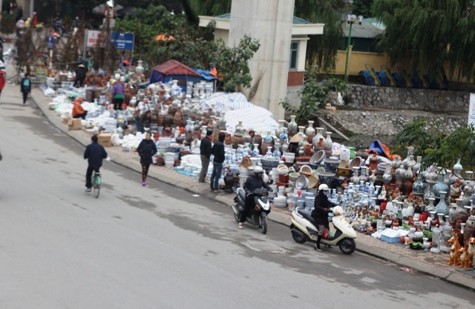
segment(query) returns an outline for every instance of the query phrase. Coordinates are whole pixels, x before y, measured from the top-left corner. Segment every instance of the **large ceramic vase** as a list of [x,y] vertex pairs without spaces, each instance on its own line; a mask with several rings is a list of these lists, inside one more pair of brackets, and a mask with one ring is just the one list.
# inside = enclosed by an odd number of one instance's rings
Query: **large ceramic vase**
[[295,135],[298,131],[298,125],[295,120],[296,118],[296,116],[295,115],[291,115],[291,120],[288,124],[287,129],[288,127],[288,132],[289,136],[291,136]]
[[455,175],[460,176],[463,169],[463,167],[460,162],[462,160],[458,159],[456,163],[453,167],[453,171]]
[[329,157],[332,155],[333,144],[333,140],[332,142],[331,136],[332,132],[328,131],[326,133],[326,137],[324,142],[325,146],[325,152],[328,158]]
[[235,127],[235,131],[234,134],[236,135],[240,135],[242,136],[245,132],[244,126],[242,125],[242,121],[238,121],[238,123]]
[[445,198],[446,200],[447,191],[440,191],[439,194],[439,199],[440,197],[438,204],[437,204],[435,209],[437,214],[441,214],[448,215],[449,213],[449,207],[447,204]]
[[305,133],[309,139],[310,137],[312,140],[315,134],[315,129],[313,127],[314,121],[309,120],[308,122],[308,126],[305,131]]
[[450,190],[449,185],[445,183],[444,179],[444,175],[443,173],[439,171],[438,175],[438,179],[436,183],[433,185],[432,190],[433,193],[436,198],[439,198],[439,192],[443,191],[444,192],[449,192]]
[[417,178],[414,182],[412,187],[414,195],[423,196],[425,191],[425,186],[421,173],[418,173]]
[[324,140],[323,132],[324,128],[320,127],[317,127],[316,130],[314,137],[312,138],[312,142],[313,146],[317,148],[318,145],[321,140]]

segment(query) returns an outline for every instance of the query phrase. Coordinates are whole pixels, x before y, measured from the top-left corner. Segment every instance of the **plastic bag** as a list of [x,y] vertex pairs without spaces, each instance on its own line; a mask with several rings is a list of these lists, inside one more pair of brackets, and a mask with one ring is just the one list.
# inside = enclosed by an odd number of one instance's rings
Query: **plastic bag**
[[329,237],[329,230],[326,228],[325,228],[323,233],[323,237],[324,239],[328,239]]

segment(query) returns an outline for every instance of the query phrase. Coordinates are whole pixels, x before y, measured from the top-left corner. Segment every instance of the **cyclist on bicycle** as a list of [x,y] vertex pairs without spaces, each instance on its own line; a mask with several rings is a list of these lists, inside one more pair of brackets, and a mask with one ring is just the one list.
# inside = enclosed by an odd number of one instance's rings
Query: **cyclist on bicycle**
[[88,166],[86,174],[86,192],[90,192],[92,187],[92,182],[91,180],[93,171],[99,172],[99,170],[102,165],[102,161],[108,157],[107,153],[102,145],[98,144],[98,139],[97,135],[93,135],[91,138],[92,143],[87,146],[84,153],[84,159],[88,159]]

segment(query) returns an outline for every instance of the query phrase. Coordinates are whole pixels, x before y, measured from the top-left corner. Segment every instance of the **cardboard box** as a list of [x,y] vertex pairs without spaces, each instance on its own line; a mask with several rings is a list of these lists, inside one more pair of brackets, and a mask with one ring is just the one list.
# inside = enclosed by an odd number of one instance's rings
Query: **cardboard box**
[[100,133],[98,136],[98,143],[104,146],[105,147],[111,147],[112,145],[112,134],[110,133]]
[[68,122],[68,126],[69,130],[81,130],[82,128],[82,126],[81,119],[75,118],[73,119],[69,119]]

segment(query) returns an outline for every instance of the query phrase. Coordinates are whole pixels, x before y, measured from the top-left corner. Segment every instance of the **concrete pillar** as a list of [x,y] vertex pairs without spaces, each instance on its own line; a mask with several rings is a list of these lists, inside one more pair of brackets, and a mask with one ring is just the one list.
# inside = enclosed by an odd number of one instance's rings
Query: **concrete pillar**
[[287,83],[289,67],[290,55],[291,34],[293,22],[294,0],[233,0],[232,2],[230,23],[229,46],[233,47],[238,45],[240,40],[244,35],[248,35],[253,38],[258,39],[261,45],[258,51],[254,56],[250,63],[250,68],[253,80],[252,85],[262,76],[256,94],[252,100],[253,103],[267,109],[273,113],[275,119],[281,119],[284,115],[284,110],[278,103],[285,98],[287,91]]

